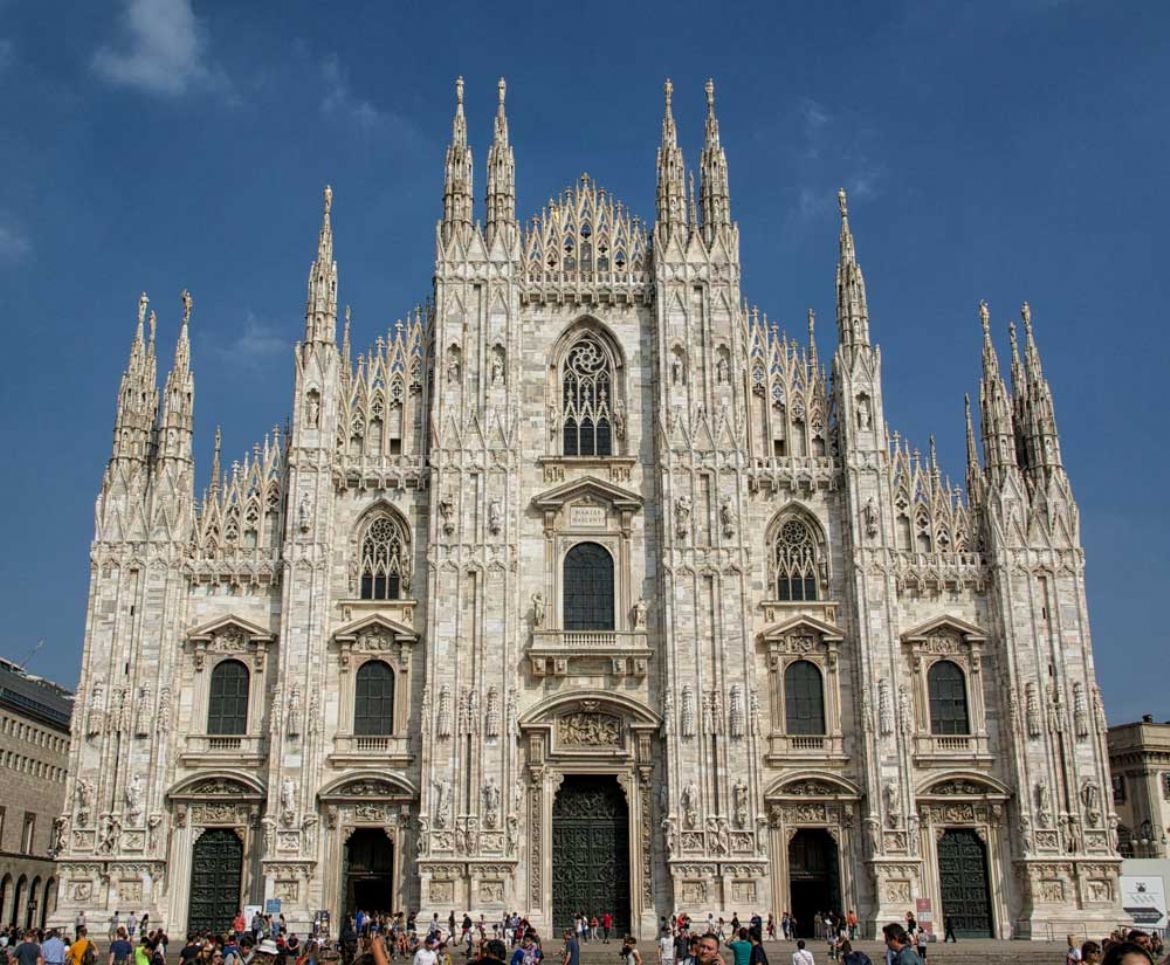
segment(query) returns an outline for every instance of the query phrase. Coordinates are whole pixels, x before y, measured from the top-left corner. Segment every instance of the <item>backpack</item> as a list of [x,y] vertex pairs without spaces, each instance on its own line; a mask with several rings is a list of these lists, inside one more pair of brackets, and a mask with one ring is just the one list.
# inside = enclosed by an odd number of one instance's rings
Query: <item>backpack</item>
[[87,941],[81,957],[80,965],[96,965],[97,957],[95,947],[92,941]]

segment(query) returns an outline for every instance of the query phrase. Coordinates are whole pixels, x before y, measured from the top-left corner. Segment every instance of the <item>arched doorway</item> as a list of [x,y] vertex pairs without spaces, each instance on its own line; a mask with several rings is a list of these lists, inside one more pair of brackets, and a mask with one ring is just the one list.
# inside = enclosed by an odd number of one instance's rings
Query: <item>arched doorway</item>
[[241,908],[241,888],[243,864],[243,843],[233,829],[218,828],[205,831],[194,844],[187,926],[188,933],[208,931],[221,933],[229,929],[234,918]]
[[613,775],[566,775],[553,802],[552,824],[553,924],[555,929],[571,927],[574,916],[579,913],[599,917],[608,911],[614,916],[614,927],[620,935],[630,929],[629,815],[625,795]]
[[57,879],[52,877],[46,882],[40,917],[40,928],[44,929],[49,915],[56,911],[57,903]]
[[342,904],[346,915],[355,914],[359,909],[368,913],[377,912],[393,913],[393,845],[381,828],[362,828],[354,831],[346,843],[344,860]]
[[973,829],[947,829],[938,841],[938,868],[942,909],[939,922],[950,920],[958,937],[983,938],[994,937],[987,855],[984,845]]
[[789,890],[792,915],[796,918],[798,934],[805,937],[815,937],[814,919],[817,914],[832,911],[840,912],[840,871],[837,845],[827,830],[806,828],[796,831],[788,845]]
[[19,927],[20,923],[21,903],[27,888],[27,876],[21,875],[17,882],[14,894],[14,900],[10,919],[11,923]]
[[0,927],[7,927],[10,922],[14,921],[15,917],[15,910],[11,916],[8,913],[8,905],[12,891],[12,879],[11,874],[5,874],[0,881]]

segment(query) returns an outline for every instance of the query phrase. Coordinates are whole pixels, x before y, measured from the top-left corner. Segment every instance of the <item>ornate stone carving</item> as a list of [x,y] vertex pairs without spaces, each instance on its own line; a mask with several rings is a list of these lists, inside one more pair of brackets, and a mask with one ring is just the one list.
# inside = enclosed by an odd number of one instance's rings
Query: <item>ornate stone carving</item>
[[888,736],[893,733],[893,711],[889,685],[885,678],[880,678],[878,684],[878,711],[880,732],[882,736]]
[[126,811],[126,815],[131,824],[138,825],[141,821],[143,814],[143,791],[142,780],[140,774],[134,774],[128,782],[125,789],[124,795]]
[[281,780],[279,796],[281,822],[286,826],[291,825],[294,821],[296,809],[296,784],[292,777],[286,776]]
[[675,531],[677,538],[681,541],[685,541],[690,529],[691,502],[690,498],[684,495],[677,498],[674,503],[674,511]]
[[557,719],[556,735],[558,744],[567,747],[608,747],[619,746],[621,742],[621,721],[618,717],[598,712],[585,712],[579,711],[563,715]]
[[1025,714],[1027,734],[1029,738],[1035,739],[1041,737],[1041,728],[1039,708],[1039,700],[1035,682],[1028,682],[1025,689]]
[[442,684],[439,693],[435,732],[438,739],[447,739],[451,737],[452,729],[451,704],[451,693],[448,684]]
[[452,788],[449,780],[444,779],[433,782],[432,786],[435,794],[434,817],[434,826],[439,829],[447,828],[450,820],[451,810],[451,800]]
[[697,815],[699,804],[699,792],[695,781],[691,780],[683,789],[680,802],[682,808],[684,828],[693,829],[697,826]]
[[1075,737],[1079,740],[1084,740],[1089,737],[1090,731],[1088,711],[1083,684],[1078,682],[1073,684],[1073,720]]
[[485,705],[484,724],[485,737],[494,739],[499,737],[501,724],[499,702],[499,690],[495,685],[491,685],[488,689]]
[[748,821],[748,788],[742,781],[738,781],[733,788],[734,819],[736,827],[741,828],[747,827]]
[[76,820],[79,827],[89,827],[92,810],[94,791],[94,786],[91,780],[83,778],[77,781],[74,792]]
[[680,720],[680,727],[682,738],[692,738],[695,734],[695,697],[693,687],[689,684],[685,684],[682,690]]
[[482,790],[482,797],[484,812],[484,828],[495,829],[499,823],[500,803],[500,788],[496,785],[494,777],[489,777]]
[[729,728],[730,736],[734,739],[739,739],[744,736],[745,726],[745,713],[742,687],[737,683],[731,687],[729,699]]

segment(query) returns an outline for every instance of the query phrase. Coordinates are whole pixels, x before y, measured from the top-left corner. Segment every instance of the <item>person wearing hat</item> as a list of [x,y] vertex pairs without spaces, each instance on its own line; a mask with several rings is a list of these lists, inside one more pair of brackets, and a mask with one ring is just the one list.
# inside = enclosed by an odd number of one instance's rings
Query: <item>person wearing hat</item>
[[272,965],[280,953],[280,951],[274,941],[269,938],[261,941],[255,948],[252,961],[260,965]]

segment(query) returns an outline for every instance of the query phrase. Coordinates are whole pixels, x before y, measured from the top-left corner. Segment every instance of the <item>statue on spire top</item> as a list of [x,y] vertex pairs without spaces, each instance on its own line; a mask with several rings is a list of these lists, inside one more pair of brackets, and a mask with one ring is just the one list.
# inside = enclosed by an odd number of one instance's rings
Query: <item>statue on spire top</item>
[[324,198],[324,214],[329,215],[331,211],[332,202],[333,198],[333,194],[331,186],[327,184],[324,188],[323,196]]
[[183,308],[182,321],[183,325],[187,325],[190,319],[193,301],[189,291],[185,288],[180,295]]
[[981,300],[979,304],[979,312],[981,323],[985,332],[989,332],[989,309],[986,300]]
[[841,187],[838,192],[838,201],[839,211],[842,217],[847,217],[848,213],[847,204],[847,198],[845,189]]

